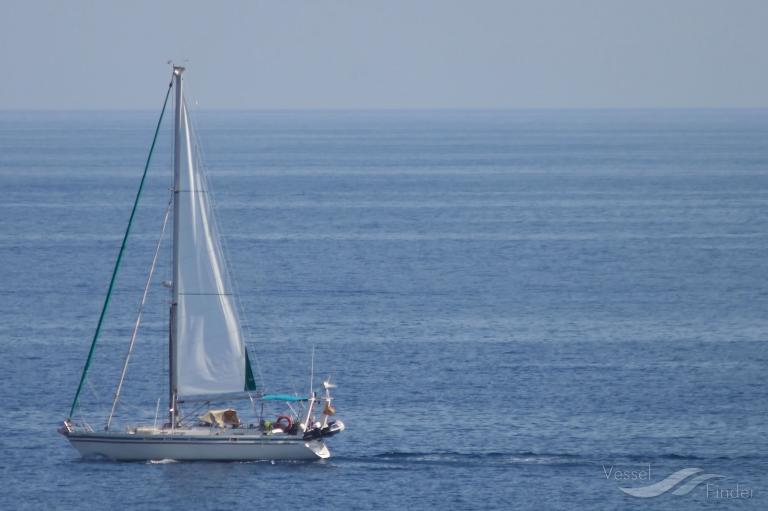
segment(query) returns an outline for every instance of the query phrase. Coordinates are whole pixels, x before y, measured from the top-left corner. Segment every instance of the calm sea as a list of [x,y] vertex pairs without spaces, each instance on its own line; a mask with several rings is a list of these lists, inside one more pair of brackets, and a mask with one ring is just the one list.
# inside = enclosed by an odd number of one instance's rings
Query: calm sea
[[[310,463],[121,463],[83,460],[55,430],[68,411],[86,355],[152,135],[156,112],[0,112],[0,403],[7,430],[0,440],[0,508],[5,509],[601,509],[768,509],[768,111],[659,110],[655,111],[201,112],[195,117],[224,236],[262,386],[270,391],[307,391],[312,347],[316,347],[316,374],[337,381],[337,409],[349,430],[331,440],[332,460]],[[82,404],[82,417],[101,428],[115,384],[170,187],[169,125],[165,125]],[[123,425],[138,417],[153,421],[157,399],[165,397],[165,290],[169,257],[166,243],[117,421]],[[686,467],[714,475],[684,495],[632,497],[619,489],[649,486]]]

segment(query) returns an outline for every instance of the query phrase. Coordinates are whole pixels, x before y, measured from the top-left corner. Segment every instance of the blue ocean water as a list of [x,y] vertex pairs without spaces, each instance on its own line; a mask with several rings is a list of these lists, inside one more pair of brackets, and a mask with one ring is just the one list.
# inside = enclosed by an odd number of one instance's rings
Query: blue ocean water
[[[0,112],[0,297],[0,397],[7,430],[0,441],[0,509],[206,508],[469,509],[765,509],[768,505],[768,349],[768,112],[743,110],[531,111],[343,112],[199,112],[195,118],[231,266],[240,295],[259,380],[268,391],[306,391],[313,345],[318,374],[338,382],[336,408],[349,429],[329,442],[334,458],[315,463],[119,463],[83,460],[55,430],[68,411],[86,355],[152,135],[156,112]],[[165,126],[82,404],[82,415],[96,427],[104,423],[170,187],[169,131]],[[154,417],[156,400],[165,396],[165,294],[157,281],[130,371],[118,422]],[[618,489],[652,484],[685,467],[720,476],[686,494],[640,499]],[[167,249],[158,271],[168,274]],[[630,477],[649,468],[646,481]]]

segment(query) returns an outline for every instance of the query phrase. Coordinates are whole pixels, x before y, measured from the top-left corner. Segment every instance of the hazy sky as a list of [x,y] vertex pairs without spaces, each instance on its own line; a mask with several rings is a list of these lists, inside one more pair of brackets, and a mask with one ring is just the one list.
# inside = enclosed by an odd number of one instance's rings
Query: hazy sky
[[356,108],[663,107],[768,107],[768,0],[529,0],[382,0],[118,1],[94,0],[1,0],[0,11],[0,108],[111,109],[158,108],[170,73],[166,61],[188,59],[188,83],[201,108]]

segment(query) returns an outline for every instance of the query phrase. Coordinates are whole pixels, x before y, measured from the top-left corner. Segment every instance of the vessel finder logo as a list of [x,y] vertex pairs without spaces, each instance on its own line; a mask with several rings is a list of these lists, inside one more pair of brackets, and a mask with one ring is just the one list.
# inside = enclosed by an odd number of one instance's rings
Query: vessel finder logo
[[[704,485],[706,489],[705,496],[707,500],[714,499],[744,499],[753,497],[753,490],[739,482],[733,487],[723,485],[721,480],[716,482],[712,480],[725,478],[719,474],[705,472],[699,468],[686,468],[679,470],[656,482],[651,483],[652,475],[651,464],[642,465],[641,469],[626,470],[610,466],[602,465],[603,473],[606,479],[616,481],[619,485],[619,490],[628,495],[638,498],[650,498],[668,494],[679,496],[687,495],[700,486]],[[633,481],[650,483],[643,486],[627,486]]]
[[675,472],[658,482],[646,486],[636,487],[620,487],[619,489],[623,492],[634,497],[643,498],[647,498],[656,497],[671,491],[672,494],[678,496],[687,495],[697,487],[709,480],[724,477],[718,474],[703,473],[702,469],[696,468],[686,468]]

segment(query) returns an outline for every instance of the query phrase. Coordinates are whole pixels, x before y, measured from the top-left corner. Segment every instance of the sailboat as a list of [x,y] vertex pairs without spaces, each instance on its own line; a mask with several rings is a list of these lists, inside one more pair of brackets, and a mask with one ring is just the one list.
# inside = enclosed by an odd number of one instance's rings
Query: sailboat
[[[218,233],[203,169],[199,163],[183,87],[184,66],[173,66],[173,72],[146,165],[89,353],[69,415],[58,430],[83,457],[100,457],[115,460],[305,460],[329,458],[326,439],[344,430],[343,421],[331,418],[335,413],[330,392],[336,385],[324,380],[320,395],[311,386],[308,395],[266,394],[257,390],[235,300]],[[103,430],[97,430],[83,419],[77,419],[79,399],[85,381],[150,162],[171,90],[175,91],[173,159],[174,184],[163,227],[172,209],[172,280],[165,283],[171,290],[168,344],[168,419],[162,424],[133,424],[117,430],[112,423],[135,343],[143,309],[156,265],[162,234],[157,246],[111,408]],[[260,400],[262,413],[253,423],[243,420],[236,408],[212,409],[200,413],[199,406],[210,407],[211,403],[236,401],[250,402],[254,413]],[[272,421],[263,417],[264,403],[283,402],[287,411]]]

